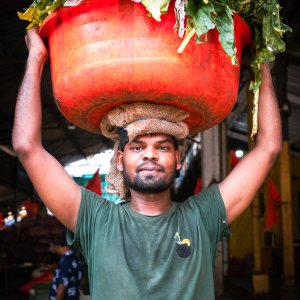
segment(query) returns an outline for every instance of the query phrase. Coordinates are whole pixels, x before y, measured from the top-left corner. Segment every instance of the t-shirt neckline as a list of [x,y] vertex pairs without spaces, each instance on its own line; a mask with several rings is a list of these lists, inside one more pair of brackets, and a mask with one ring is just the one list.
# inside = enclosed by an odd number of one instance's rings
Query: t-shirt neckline
[[142,220],[148,221],[155,220],[153,219],[157,220],[161,218],[164,218],[168,216],[174,212],[176,208],[176,203],[174,202],[172,202],[172,207],[168,210],[160,215],[152,216],[142,214],[134,210],[130,207],[130,202],[125,202],[127,203],[122,204],[122,206],[126,212],[130,214],[132,216]]

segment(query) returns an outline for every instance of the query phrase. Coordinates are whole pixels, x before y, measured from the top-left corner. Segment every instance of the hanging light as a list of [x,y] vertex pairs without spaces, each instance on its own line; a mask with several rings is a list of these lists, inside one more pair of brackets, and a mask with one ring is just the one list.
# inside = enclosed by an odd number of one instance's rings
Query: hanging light
[[23,218],[27,216],[27,211],[25,206],[22,206],[19,211],[17,217],[17,222],[20,222]]
[[235,152],[236,157],[238,158],[242,158],[244,155],[244,151],[240,149],[237,149]]
[[11,226],[15,223],[15,219],[14,216],[11,211],[9,213],[8,211],[8,216],[5,218],[4,219],[5,226]]

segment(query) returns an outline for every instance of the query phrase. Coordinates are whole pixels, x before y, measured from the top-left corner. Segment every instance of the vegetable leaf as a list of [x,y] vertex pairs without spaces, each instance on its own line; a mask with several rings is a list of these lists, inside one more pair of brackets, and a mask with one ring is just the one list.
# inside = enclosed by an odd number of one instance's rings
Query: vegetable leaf
[[167,13],[170,0],[141,0],[142,3],[149,12],[153,18],[157,21],[161,21],[161,14],[163,13]]
[[201,37],[202,35],[207,33],[210,29],[214,29],[216,26],[215,19],[214,21],[213,15],[217,15],[211,2],[209,2],[206,4],[201,1],[194,0],[190,0],[188,1],[187,12],[189,16],[193,17],[196,33],[198,37],[198,41],[201,42]]
[[27,26],[27,30],[28,29],[35,25],[40,26],[45,18],[52,12],[58,8],[63,5],[66,0],[34,0],[30,7],[26,9],[23,13],[19,12],[17,13],[19,18],[23,20],[29,21],[31,23]]
[[238,64],[236,58],[236,51],[234,37],[234,33],[233,14],[231,10],[227,5],[223,4],[215,3],[214,6],[216,10],[217,14],[218,17],[216,19],[217,27],[219,34],[219,40],[224,50],[231,59],[233,63],[234,64]]

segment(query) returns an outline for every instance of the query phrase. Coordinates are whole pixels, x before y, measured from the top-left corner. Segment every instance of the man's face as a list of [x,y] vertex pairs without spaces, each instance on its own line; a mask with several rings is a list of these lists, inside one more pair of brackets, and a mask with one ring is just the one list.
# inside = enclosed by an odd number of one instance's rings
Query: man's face
[[140,136],[126,144],[123,152],[119,151],[118,154],[117,164],[118,170],[123,171],[125,180],[130,188],[138,192],[150,194],[163,192],[171,186],[176,176],[176,170],[181,168],[179,150],[175,150],[174,140],[169,135],[155,134],[149,135]]

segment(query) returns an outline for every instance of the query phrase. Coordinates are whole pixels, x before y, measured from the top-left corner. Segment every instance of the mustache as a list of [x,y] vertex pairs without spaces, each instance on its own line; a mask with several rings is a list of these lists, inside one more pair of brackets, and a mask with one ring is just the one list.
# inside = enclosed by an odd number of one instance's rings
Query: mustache
[[157,163],[158,162],[145,162],[141,163],[138,167],[137,165],[136,172],[138,172],[145,169],[148,170],[156,170],[164,172],[165,170],[165,168]]

